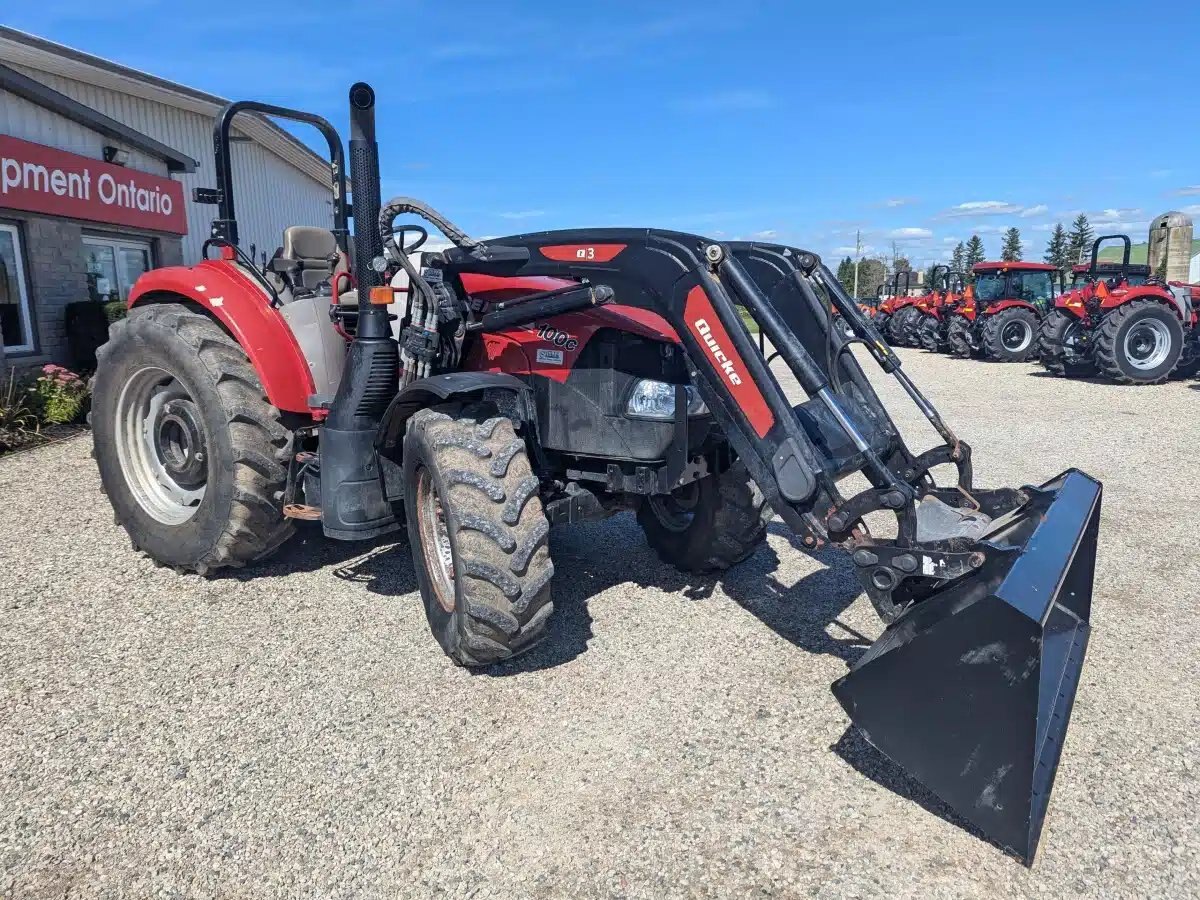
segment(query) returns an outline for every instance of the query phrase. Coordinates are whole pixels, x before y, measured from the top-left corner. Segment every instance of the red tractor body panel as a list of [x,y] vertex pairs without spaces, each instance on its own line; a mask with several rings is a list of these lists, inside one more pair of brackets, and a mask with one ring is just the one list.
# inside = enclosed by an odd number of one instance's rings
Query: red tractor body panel
[[[661,316],[651,311],[618,304],[609,305],[558,315],[541,322],[482,334],[472,347],[463,363],[463,370],[498,372],[519,376],[543,376],[564,384],[583,349],[600,330],[609,329],[624,331],[652,340],[676,344],[680,343],[677,334]],[[516,281],[520,279],[496,279],[500,281]]]
[[175,266],[151,270],[138,278],[127,301],[129,307],[178,297],[201,306],[227,329],[243,348],[258,374],[269,402],[279,409],[298,413],[313,414],[309,401],[314,392],[314,383],[306,360],[288,325],[278,310],[272,308],[263,289],[236,266],[226,260],[205,260],[193,267]]

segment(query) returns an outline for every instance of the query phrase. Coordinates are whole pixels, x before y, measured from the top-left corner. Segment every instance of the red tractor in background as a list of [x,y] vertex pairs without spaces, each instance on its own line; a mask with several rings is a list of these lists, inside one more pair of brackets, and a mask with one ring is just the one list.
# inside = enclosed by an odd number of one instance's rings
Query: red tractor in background
[[[1148,266],[1130,264],[1131,241],[1128,235],[1106,235],[1097,238],[1092,245],[1090,263],[1075,267],[1072,290],[1061,295],[1041,324],[1038,350],[1044,367],[1053,374],[1079,377],[1100,374],[1124,384],[1157,384],[1171,377],[1193,377],[1200,369],[1200,286],[1174,282],[1166,283],[1154,277]],[[1098,259],[1102,243],[1117,240],[1124,245],[1121,263],[1103,263]]]
[[891,284],[892,288],[891,296],[882,302],[875,324],[891,346],[905,346],[906,334],[909,324],[909,319],[917,313],[913,308],[917,298],[911,295],[911,272],[906,270],[894,273]]
[[[219,208],[200,264],[156,269],[140,277],[99,355],[91,412],[100,483],[135,548],[184,574],[250,565],[278,549],[302,520],[334,540],[365,540],[404,530],[431,634],[458,665],[484,668],[526,652],[547,636],[554,621],[551,527],[633,512],[657,555],[679,570],[712,575],[739,563],[761,546],[773,512],[803,548],[840,551],[884,624],[882,635],[833,686],[834,695],[866,739],[986,835],[1030,862],[1037,847],[1087,648],[1102,485],[1072,468],[1037,486],[982,488],[974,484],[971,446],[957,437],[819,256],[801,249],[763,242],[729,242],[657,228],[588,228],[473,239],[433,208],[405,196],[382,203],[372,88],[359,82],[350,89],[350,208],[342,142],[332,124],[312,114],[245,100],[225,107],[214,128],[218,186],[196,194]],[[243,111],[309,123],[329,142],[334,228],[292,226],[271,263],[262,267],[239,246],[230,150],[232,119]],[[940,444],[914,454],[834,322],[831,308],[843,317],[870,359],[896,382],[940,437]],[[789,396],[741,315],[748,315],[796,380]],[[419,216],[446,236],[450,246],[414,256],[428,232],[400,219]]]
[[973,267],[972,299],[960,304],[950,315],[946,333],[950,352],[965,359],[974,356],[1000,362],[1023,362],[1033,358],[1037,350],[1039,324],[1058,294],[1059,277],[1053,265],[1021,261],[1005,262],[981,262]]
[[933,275],[933,291],[918,300],[916,306],[922,314],[914,329],[917,341],[922,348],[931,352],[940,352],[948,348],[947,332],[950,312],[962,302],[966,289],[964,273],[950,271],[949,266],[936,266]]

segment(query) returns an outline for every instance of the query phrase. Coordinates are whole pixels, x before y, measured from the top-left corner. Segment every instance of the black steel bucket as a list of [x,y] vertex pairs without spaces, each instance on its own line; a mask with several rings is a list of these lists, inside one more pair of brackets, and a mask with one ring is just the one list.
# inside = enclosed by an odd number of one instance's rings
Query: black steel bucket
[[1102,489],[1100,483],[1078,470],[1069,470],[1038,488],[1026,488],[1031,500],[995,522],[981,543],[990,558],[979,571],[916,605],[895,621],[834,687],[833,692],[869,743],[891,758],[989,838],[1031,863],[1035,854],[1087,646]]

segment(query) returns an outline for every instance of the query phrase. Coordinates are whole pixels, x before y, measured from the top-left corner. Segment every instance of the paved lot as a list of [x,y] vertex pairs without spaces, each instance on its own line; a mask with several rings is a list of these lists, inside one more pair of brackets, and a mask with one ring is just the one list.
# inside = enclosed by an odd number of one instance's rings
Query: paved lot
[[[630,516],[556,533],[555,638],[518,663],[476,676],[448,665],[426,630],[405,545],[338,546],[309,531],[255,571],[206,581],[158,569],[132,552],[99,491],[87,437],[0,462],[0,896],[508,896],[1196,896],[1200,891],[1200,651],[1197,600],[1200,577],[1200,382],[1136,389],[1039,377],[1034,368],[956,361],[905,350],[905,362],[975,450],[982,483],[1042,481],[1072,463],[1105,480],[1106,491],[1092,642],[1037,865],[1030,871],[940,815],[938,806],[857,738],[827,687],[880,629],[841,560],[804,556],[777,525],[766,548],[719,583],[690,583],[655,560]],[[923,448],[929,441],[911,406],[888,388],[901,424]]]

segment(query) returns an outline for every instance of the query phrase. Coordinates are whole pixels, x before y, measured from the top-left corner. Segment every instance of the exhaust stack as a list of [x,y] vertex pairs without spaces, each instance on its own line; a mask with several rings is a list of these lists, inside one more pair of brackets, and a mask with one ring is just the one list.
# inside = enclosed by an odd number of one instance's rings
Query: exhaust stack
[[382,285],[382,275],[374,270],[371,262],[383,252],[378,223],[380,208],[380,172],[375,132],[375,93],[369,85],[361,81],[350,88],[349,97],[351,129],[349,147],[354,234],[352,255],[359,298],[359,314],[355,338],[347,353],[341,380],[320,436],[322,526],[326,535],[340,539],[367,539],[397,528],[389,502],[384,493],[374,443],[379,423],[399,387],[399,346],[391,337],[388,306],[370,303],[371,288]]

